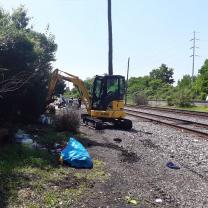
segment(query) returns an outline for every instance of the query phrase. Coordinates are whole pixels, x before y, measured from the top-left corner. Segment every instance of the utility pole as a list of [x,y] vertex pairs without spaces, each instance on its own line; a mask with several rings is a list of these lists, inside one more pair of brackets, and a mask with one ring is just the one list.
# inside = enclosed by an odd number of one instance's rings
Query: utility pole
[[112,41],[113,43],[112,38],[112,25],[111,10],[111,0],[108,0],[108,31],[109,43],[109,47],[108,62],[108,71],[109,75],[113,75],[113,45]]
[[193,41],[193,45],[190,49],[192,50],[192,55],[189,57],[192,57],[192,82],[193,82],[195,67],[195,57],[199,55],[196,55],[196,48],[200,48],[196,46],[196,41],[200,39],[196,39],[196,33],[194,30],[193,34],[193,38],[189,41]]
[[126,87],[125,101],[125,106],[127,103],[127,95],[128,85],[129,71],[130,57],[128,59],[127,70],[127,74]]

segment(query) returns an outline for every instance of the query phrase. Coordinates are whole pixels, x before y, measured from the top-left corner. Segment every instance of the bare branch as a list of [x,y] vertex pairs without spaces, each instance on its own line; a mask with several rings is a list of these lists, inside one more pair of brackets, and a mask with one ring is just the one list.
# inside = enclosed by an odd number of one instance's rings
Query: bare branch
[[24,72],[24,71],[17,74],[9,79],[1,81],[0,84],[0,96],[1,98],[3,94],[10,92],[15,91],[19,89],[29,81],[36,73],[32,73]]

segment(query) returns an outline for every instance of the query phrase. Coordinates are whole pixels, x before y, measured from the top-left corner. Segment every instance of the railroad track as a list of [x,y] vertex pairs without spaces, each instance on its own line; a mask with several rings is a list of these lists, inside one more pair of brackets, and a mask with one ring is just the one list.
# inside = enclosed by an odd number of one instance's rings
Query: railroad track
[[170,126],[185,130],[199,135],[204,136],[208,139],[208,124],[205,124],[197,122],[181,119],[170,117],[162,115],[153,114],[153,113],[142,112],[135,110],[127,108],[125,108],[125,111],[127,114],[128,115],[145,119],[152,121],[153,121]]
[[201,117],[208,118],[208,113],[204,112],[200,112],[187,110],[173,109],[173,108],[157,107],[143,106],[127,105],[127,107],[140,108],[140,109],[151,110],[166,112],[176,113],[194,116],[199,117]]

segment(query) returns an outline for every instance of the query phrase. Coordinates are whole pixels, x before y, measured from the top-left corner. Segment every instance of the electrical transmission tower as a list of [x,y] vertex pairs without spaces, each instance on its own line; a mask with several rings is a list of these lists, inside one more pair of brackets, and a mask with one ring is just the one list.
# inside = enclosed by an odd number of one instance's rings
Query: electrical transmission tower
[[192,51],[192,55],[189,57],[192,57],[192,80],[193,82],[195,67],[195,57],[199,55],[196,55],[196,48],[200,48],[196,46],[196,41],[200,40],[196,38],[196,33],[194,30],[193,34],[193,38],[189,41],[192,41],[193,42],[193,46],[190,48]]

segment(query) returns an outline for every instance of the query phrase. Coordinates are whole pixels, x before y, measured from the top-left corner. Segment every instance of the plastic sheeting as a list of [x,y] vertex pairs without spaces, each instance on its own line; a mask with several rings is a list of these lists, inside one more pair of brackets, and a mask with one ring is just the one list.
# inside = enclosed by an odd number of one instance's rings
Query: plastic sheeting
[[93,163],[92,159],[89,154],[85,147],[79,142],[75,139],[74,138],[70,138],[68,142],[66,147],[61,151],[61,159],[66,163],[73,167],[78,168],[91,168],[93,167]]

